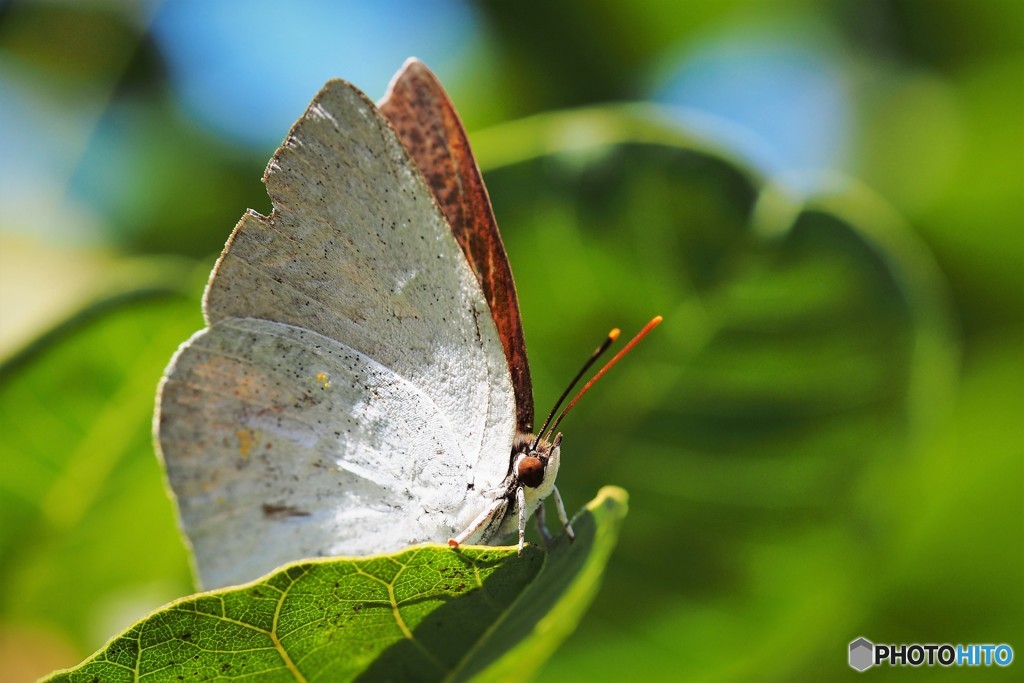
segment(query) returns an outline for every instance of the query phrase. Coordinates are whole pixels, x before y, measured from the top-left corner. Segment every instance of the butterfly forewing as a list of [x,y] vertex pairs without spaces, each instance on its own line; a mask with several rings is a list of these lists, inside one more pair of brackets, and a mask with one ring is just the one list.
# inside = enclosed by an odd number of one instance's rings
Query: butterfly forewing
[[[277,533],[298,535],[320,554],[364,553],[364,540],[328,544],[323,515],[302,515],[304,501],[282,494],[289,490],[339,493],[337,512],[374,476],[370,470],[354,485],[354,471],[373,467],[406,474],[428,471],[436,459],[449,459],[463,493],[443,511],[370,507],[369,517],[349,521],[359,529],[349,537],[371,534],[408,542],[440,541],[494,498],[484,494],[505,477],[515,424],[515,401],[503,348],[480,287],[431,194],[394,133],[375,106],[349,83],[333,80],[323,88],[272,159],[264,179],[275,208],[269,218],[249,211],[237,225],[212,275],[203,304],[209,329],[183,346],[169,368],[159,401],[159,443],[179,504],[183,526],[194,542],[203,585],[224,585],[224,578],[203,575],[204,555],[231,546],[240,532],[264,529],[244,542],[271,557]],[[366,404],[391,413],[366,423],[362,440],[347,439],[332,420],[349,421]],[[396,496],[420,484],[382,475],[383,486]],[[383,433],[391,429],[412,445],[394,449]],[[242,450],[265,458],[257,467],[243,457]],[[429,424],[419,442],[407,430]],[[399,399],[386,388],[398,386],[408,389]],[[434,515],[424,532],[416,520]],[[321,352],[322,370],[307,354]],[[387,380],[368,380],[369,367]],[[278,431],[271,428],[278,417],[288,423]],[[287,479],[286,486],[271,475],[279,470]],[[253,579],[259,574],[229,577],[231,581]]]

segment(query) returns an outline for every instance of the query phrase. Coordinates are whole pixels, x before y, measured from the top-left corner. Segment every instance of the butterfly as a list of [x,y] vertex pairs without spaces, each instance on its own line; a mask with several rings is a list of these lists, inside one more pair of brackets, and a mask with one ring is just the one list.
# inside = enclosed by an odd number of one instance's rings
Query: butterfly
[[206,326],[177,350],[158,389],[154,436],[203,587],[214,588],[250,581],[289,561],[318,556],[361,555],[391,551],[422,542],[493,543],[518,531],[521,554],[527,520],[535,511],[546,541],[543,500],[552,495],[568,538],[573,533],[554,479],[559,469],[561,436],[533,432],[534,403],[515,284],[482,178],[454,107],[433,73],[413,58],[397,73],[379,107],[345,80],[331,80],[322,88],[271,159],[263,179],[274,207],[269,217],[248,210],[235,227],[211,275],[202,301]]

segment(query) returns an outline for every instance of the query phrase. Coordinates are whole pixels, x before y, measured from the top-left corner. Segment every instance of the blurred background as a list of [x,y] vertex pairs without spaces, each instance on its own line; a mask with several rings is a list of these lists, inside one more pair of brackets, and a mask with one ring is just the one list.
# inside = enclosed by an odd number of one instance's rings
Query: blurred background
[[[689,0],[682,2],[339,2],[54,1],[0,3],[0,671],[13,682],[76,663],[149,610],[192,591],[187,563],[149,438],[155,385],[176,346],[202,325],[199,300],[210,267],[243,209],[271,210],[260,179],[270,154],[326,78],[343,76],[377,99],[406,56],[417,55],[438,73],[460,110],[484,172],[517,280],[539,407],[548,406],[595,343],[614,325],[629,333],[659,312],[667,321],[566,420],[560,489],[573,510],[610,482],[631,492],[631,511],[599,596],[581,626],[542,671],[540,681],[590,680],[625,674],[635,680],[818,681],[856,675],[846,662],[849,641],[1010,643],[1024,657],[1024,343],[1024,3],[1008,0]],[[875,670],[874,678],[1012,676],[1021,662],[1007,670]]]

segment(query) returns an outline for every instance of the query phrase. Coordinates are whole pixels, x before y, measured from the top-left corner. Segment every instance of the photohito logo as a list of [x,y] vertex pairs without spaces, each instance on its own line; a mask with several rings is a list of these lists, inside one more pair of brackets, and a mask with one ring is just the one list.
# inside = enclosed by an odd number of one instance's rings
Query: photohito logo
[[861,636],[849,644],[849,665],[861,673],[874,665],[904,666],[939,665],[944,667],[957,666],[1007,666],[1012,663],[1014,655],[1012,647],[1006,644],[875,644]]

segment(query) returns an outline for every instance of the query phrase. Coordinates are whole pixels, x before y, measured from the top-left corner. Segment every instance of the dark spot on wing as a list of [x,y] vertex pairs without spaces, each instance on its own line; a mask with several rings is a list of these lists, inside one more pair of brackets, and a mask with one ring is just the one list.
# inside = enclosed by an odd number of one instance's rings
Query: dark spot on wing
[[301,510],[294,506],[279,504],[263,503],[262,510],[264,517],[271,519],[285,519],[293,517],[306,517],[310,516],[310,512]]

